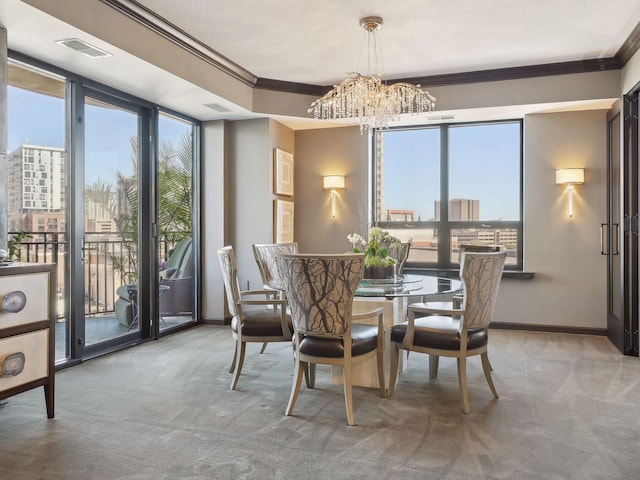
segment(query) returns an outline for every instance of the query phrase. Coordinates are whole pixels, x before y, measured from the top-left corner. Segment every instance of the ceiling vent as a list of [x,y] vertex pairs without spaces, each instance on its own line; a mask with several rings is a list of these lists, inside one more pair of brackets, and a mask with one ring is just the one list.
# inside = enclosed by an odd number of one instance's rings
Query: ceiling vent
[[89,44],[84,41],[77,38],[70,38],[56,41],[56,43],[66,46],[70,48],[86,55],[92,58],[100,58],[112,56],[112,54],[93,46]]
[[216,103],[213,103],[209,104],[205,104],[203,105],[214,110],[221,113],[230,112],[232,111],[228,108],[220,104]]

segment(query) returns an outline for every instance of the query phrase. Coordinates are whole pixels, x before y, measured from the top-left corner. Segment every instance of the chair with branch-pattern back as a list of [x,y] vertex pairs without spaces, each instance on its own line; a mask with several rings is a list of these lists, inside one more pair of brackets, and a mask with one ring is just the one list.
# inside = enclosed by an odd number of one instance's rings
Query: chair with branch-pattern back
[[[391,327],[392,352],[391,357],[391,369],[388,393],[392,396],[397,376],[400,349],[429,354],[429,371],[431,380],[437,377],[439,356],[453,357],[457,359],[459,384],[462,393],[464,413],[470,413],[470,407],[466,375],[466,359],[471,356],[480,355],[486,380],[495,398],[499,398],[491,376],[491,367],[488,357],[488,332],[494,309],[507,251],[479,253],[466,252],[462,254],[461,278],[464,292],[462,307],[445,309],[428,308],[420,304],[411,304],[408,308],[408,320]],[[416,319],[416,314],[427,315]]]
[[[275,258],[283,283],[294,326],[294,345],[295,371],[291,394],[284,414],[292,415],[300,390],[301,382],[305,367],[314,368],[316,364],[341,365],[343,370],[344,393],[348,424],[354,425],[352,394],[352,364],[377,356],[378,375],[381,395],[385,396],[383,364],[384,335],[383,322],[383,308],[370,312],[353,315],[352,306],[356,289],[363,275],[364,265],[364,254],[320,255],[284,254]],[[370,325],[351,321],[377,317],[377,325]]]

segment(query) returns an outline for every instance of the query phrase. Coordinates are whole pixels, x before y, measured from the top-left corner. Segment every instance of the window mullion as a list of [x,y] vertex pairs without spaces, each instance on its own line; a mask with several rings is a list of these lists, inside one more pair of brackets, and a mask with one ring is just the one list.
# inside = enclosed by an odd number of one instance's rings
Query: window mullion
[[449,222],[449,129],[447,124],[440,127],[440,220],[438,228],[438,260],[437,264],[439,268],[445,268],[450,266],[449,253],[451,248],[450,241],[451,236],[450,234],[451,230]]

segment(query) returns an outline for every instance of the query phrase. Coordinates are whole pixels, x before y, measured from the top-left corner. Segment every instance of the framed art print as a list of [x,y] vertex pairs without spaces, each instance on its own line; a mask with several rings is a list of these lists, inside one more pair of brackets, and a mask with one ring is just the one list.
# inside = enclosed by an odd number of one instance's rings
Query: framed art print
[[274,206],[275,217],[274,220],[274,243],[289,243],[294,241],[294,201],[276,199]]
[[293,196],[293,184],[294,180],[293,175],[293,171],[294,159],[292,154],[283,150],[276,148],[274,151],[274,194],[277,195]]

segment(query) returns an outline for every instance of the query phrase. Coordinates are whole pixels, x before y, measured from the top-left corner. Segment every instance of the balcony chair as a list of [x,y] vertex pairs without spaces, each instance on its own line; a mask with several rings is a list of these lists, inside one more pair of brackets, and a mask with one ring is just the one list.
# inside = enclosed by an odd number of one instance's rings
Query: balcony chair
[[[440,356],[457,358],[459,383],[463,399],[463,409],[466,414],[471,411],[467,389],[466,368],[466,359],[471,356],[480,355],[485,376],[494,397],[499,398],[492,380],[487,350],[488,346],[488,329],[493,313],[507,251],[479,253],[464,252],[462,256],[461,277],[464,292],[462,305],[460,309],[430,308],[422,304],[411,304],[408,308],[408,321],[392,326],[390,336],[392,344],[390,376],[388,394],[393,394],[398,371],[400,349],[428,354],[430,380],[437,377],[438,361]],[[428,315],[416,319],[416,314]]]
[[[179,241],[169,256],[166,267],[160,271],[160,284],[159,309],[160,315],[175,315],[193,312],[193,261],[192,238],[186,238]],[[117,297],[115,304],[116,315],[121,324],[130,328],[133,324],[135,318],[131,292],[137,290],[131,285],[121,285],[116,291]]]
[[[363,275],[364,267],[364,256],[360,254],[326,255],[283,254],[275,258],[282,279],[294,326],[294,350],[295,366],[293,384],[285,415],[292,415],[300,390],[303,373],[307,369],[313,373],[316,364],[342,365],[345,402],[348,424],[354,425],[352,394],[352,365],[377,355],[378,378],[381,396],[385,396],[383,361],[384,336],[382,308],[366,313],[352,315],[352,307],[355,291]],[[377,319],[377,325],[372,325],[351,322],[368,318]],[[314,380],[315,374],[310,372],[310,377]],[[309,386],[314,387],[313,380]]]
[[168,257],[165,269],[160,271],[160,286],[170,287],[163,290],[159,297],[159,310],[161,315],[170,315],[191,314],[193,311],[193,250],[191,238],[185,238],[177,243],[174,249]]
[[[233,375],[230,389],[235,390],[242,370],[247,342],[291,342],[293,329],[290,315],[286,311],[286,301],[282,299],[273,297],[273,290],[252,290],[240,291],[235,254],[231,246],[225,246],[217,251],[225,287],[229,311],[233,317],[231,323],[232,336],[235,341],[235,349],[230,371]],[[261,295],[262,299],[255,299]]]
[[[276,293],[275,298],[283,298],[284,292],[284,287],[277,268],[275,260],[275,255],[283,253],[298,253],[298,245],[296,241],[289,243],[267,244],[253,244],[252,247],[255,259],[259,269],[264,289],[273,289]],[[265,341],[259,353],[263,353],[267,345]]]

